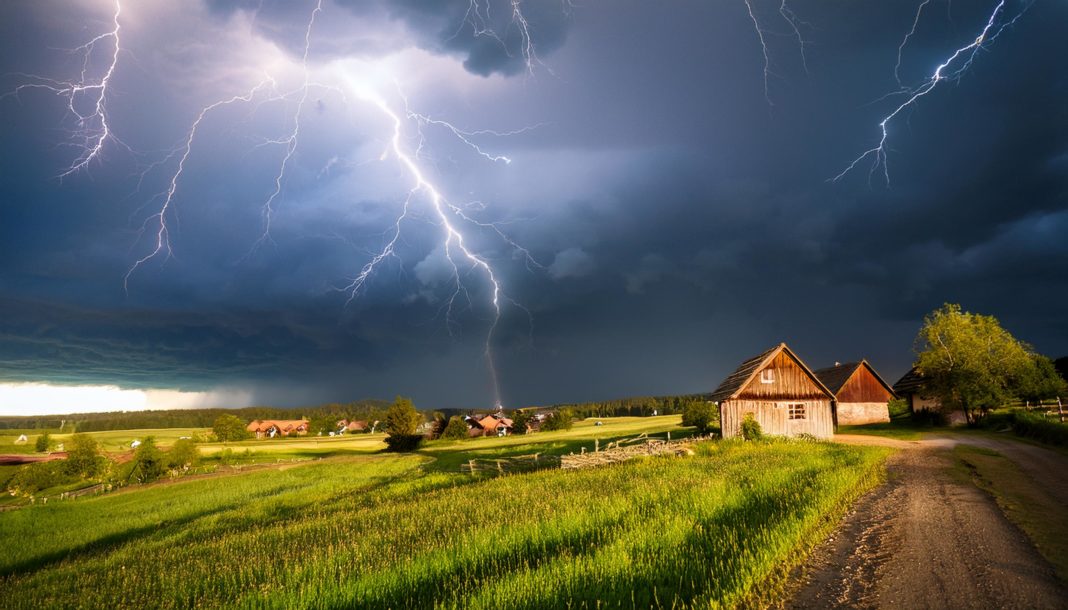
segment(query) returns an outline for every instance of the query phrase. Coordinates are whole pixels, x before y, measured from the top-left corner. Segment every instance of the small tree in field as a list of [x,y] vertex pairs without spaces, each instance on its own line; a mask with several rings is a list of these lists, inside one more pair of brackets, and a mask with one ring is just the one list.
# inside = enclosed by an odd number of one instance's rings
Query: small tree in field
[[168,454],[168,464],[171,469],[182,470],[186,470],[191,467],[195,467],[199,463],[200,455],[194,443],[191,439],[179,439],[173,446],[171,450]]
[[532,418],[532,417],[528,412],[520,410],[521,411],[516,411],[513,417],[513,423],[512,434],[526,434],[529,430],[529,424]]
[[99,476],[104,470],[106,459],[101,456],[97,442],[90,436],[83,434],[75,434],[70,441],[71,447],[65,465],[68,474],[88,479]]
[[944,409],[963,411],[969,423],[974,425],[991,409],[1002,405],[1016,396],[1020,380],[1028,376],[1035,365],[1027,345],[1019,341],[1001,327],[996,318],[962,311],[959,305],[946,304],[926,317],[915,343],[917,355],[916,367],[924,377],[927,391],[938,398]]
[[51,443],[51,439],[50,434],[46,432],[38,436],[35,442],[35,450],[38,452],[45,452],[49,450]]
[[711,431],[718,419],[718,413],[717,408],[713,403],[704,401],[695,401],[686,405],[683,413],[682,424],[684,426],[695,427],[700,434],[706,434]]
[[462,417],[458,416],[451,416],[441,435],[442,439],[461,440],[469,437],[469,427]]
[[397,396],[394,402],[386,412],[385,423],[387,434],[386,443],[392,451],[410,451],[418,447],[423,437],[415,432],[424,419],[415,408],[411,400],[403,397]]
[[246,428],[245,423],[239,418],[231,414],[225,414],[218,417],[215,421],[213,427],[213,431],[217,439],[222,442],[245,440],[251,437],[251,435]]
[[548,415],[541,424],[541,431],[566,430],[570,430],[573,424],[572,420],[573,414],[570,409],[561,409]]
[[168,464],[164,454],[157,448],[154,437],[146,437],[136,450],[133,457],[132,466],[129,477],[130,482],[145,483],[154,481],[166,473]]

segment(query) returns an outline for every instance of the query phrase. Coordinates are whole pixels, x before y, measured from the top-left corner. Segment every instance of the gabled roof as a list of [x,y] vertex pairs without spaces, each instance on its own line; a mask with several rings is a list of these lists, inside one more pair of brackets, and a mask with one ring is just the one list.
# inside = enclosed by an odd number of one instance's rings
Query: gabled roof
[[919,392],[922,388],[925,382],[925,377],[913,366],[904,376],[893,385],[892,389],[896,394],[901,395],[915,393]]
[[867,369],[878,382],[889,392],[893,395],[895,393],[892,387],[883,380],[874,369],[865,359],[858,362],[839,364],[814,371],[814,373],[825,386],[836,396],[845,384],[859,368],[863,367]]
[[732,373],[728,376],[710,396],[710,400],[720,402],[734,398],[743,390],[756,375],[769,362],[782,351],[786,352],[800,367],[822,391],[830,397],[835,396],[785,343],[780,344],[764,352],[745,361]]

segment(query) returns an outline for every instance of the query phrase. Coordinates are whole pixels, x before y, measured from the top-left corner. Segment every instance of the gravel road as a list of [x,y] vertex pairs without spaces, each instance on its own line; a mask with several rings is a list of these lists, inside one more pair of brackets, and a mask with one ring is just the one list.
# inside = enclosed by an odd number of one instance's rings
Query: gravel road
[[953,473],[952,447],[958,443],[988,447],[1015,461],[1025,475],[1033,478],[1068,508],[1068,459],[1063,454],[1018,442],[967,435],[938,437],[919,441],[904,441],[856,435],[839,435],[835,440],[846,443],[888,445],[902,449],[888,460],[889,482],[858,502],[830,538],[821,545],[798,576],[798,589],[787,608],[1068,608],[1068,591],[1024,534],[1005,517],[991,496]]

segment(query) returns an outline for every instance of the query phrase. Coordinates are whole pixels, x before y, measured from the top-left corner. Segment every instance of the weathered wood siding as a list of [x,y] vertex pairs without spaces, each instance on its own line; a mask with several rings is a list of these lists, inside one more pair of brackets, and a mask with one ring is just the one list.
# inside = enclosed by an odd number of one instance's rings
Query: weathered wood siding
[[[740,437],[740,425],[746,414],[751,413],[766,434],[789,436],[807,434],[820,438],[831,438],[834,432],[834,425],[831,401],[825,396],[815,399],[785,399],[780,401],[735,399],[723,401],[720,405],[721,429],[723,438]],[[806,405],[806,420],[790,420],[788,405],[792,403]]]
[[871,372],[866,366],[860,365],[838,392],[837,397],[839,404],[846,403],[887,403],[893,396],[885,387]]
[[[736,398],[746,400],[768,400],[772,401],[789,400],[793,401],[806,400],[826,400],[826,395],[795,361],[784,351],[780,351],[738,394]],[[774,370],[774,381],[770,383],[761,383],[761,372],[769,369]]]

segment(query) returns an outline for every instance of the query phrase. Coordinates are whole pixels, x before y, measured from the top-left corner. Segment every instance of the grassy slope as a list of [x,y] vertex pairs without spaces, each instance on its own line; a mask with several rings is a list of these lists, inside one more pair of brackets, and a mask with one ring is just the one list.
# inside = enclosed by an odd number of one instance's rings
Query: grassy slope
[[[13,607],[72,605],[119,607],[206,606],[425,607],[431,598],[442,606],[539,608],[576,607],[649,607],[725,606],[774,597],[787,568],[832,525],[854,496],[879,481],[884,450],[817,443],[706,443],[695,457],[638,460],[620,466],[575,472],[550,471],[482,480],[425,467],[428,455],[459,463],[466,452],[531,452],[530,440],[562,449],[597,438],[632,434],[641,422],[623,421],[526,438],[431,444],[420,456],[373,456],[332,459],[289,468],[203,479],[0,513],[0,545],[12,552],[0,560],[0,587]],[[646,422],[671,428],[675,422]]]

